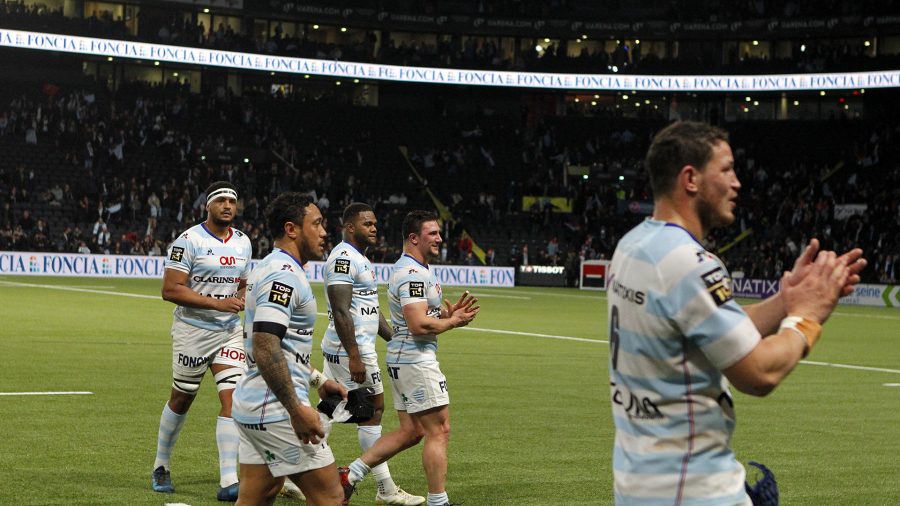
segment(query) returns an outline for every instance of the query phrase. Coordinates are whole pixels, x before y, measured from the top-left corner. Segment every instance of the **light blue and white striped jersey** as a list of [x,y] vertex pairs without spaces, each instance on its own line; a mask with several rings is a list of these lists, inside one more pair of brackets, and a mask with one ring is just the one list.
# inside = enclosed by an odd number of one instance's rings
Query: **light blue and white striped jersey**
[[608,299],[610,334],[610,380],[612,408],[616,431],[613,461],[616,504],[745,505],[751,504],[744,490],[745,472],[729,447],[735,424],[735,415],[729,385],[721,371],[745,357],[762,339],[746,312],[732,299],[731,280],[722,261],[704,249],[690,233],[679,226],[649,219],[627,233],[618,244],[609,268]]
[[[236,295],[241,279],[247,279],[250,269],[250,260],[252,256],[252,246],[248,237],[240,231],[230,228],[228,237],[224,241],[213,234],[202,223],[192,227],[183,233],[170,245],[164,265],[166,269],[174,269],[188,274],[188,287],[201,295],[222,299]],[[207,330],[222,330],[232,328],[240,324],[240,318],[238,314],[205,309],[176,306],[173,316],[183,322]]]
[[252,424],[269,423],[288,419],[289,415],[272,391],[268,387],[257,366],[253,354],[253,331],[278,334],[280,329],[286,331],[281,341],[281,348],[287,362],[295,392],[302,403],[309,405],[308,389],[310,356],[312,349],[312,338],[317,309],[316,301],[305,273],[299,261],[286,252],[276,248],[258,264],[251,274],[247,284],[244,329],[244,340],[248,369],[239,382],[233,396],[233,418],[240,423]]
[[386,363],[405,364],[436,360],[437,342],[437,335],[412,335],[409,331],[401,308],[409,303],[426,302],[428,315],[439,319],[443,297],[440,284],[427,265],[422,264],[405,253],[393,266],[388,291],[388,298],[394,332],[391,341],[387,343]]
[[[346,284],[352,285],[352,295],[350,311],[355,330],[357,344],[361,355],[376,355],[375,345],[379,326],[379,306],[376,274],[371,262],[352,245],[346,242],[341,242],[331,252],[326,260],[323,273],[326,292],[329,285]],[[322,352],[333,355],[348,356],[335,329],[330,299],[328,301],[329,324],[322,341]]]

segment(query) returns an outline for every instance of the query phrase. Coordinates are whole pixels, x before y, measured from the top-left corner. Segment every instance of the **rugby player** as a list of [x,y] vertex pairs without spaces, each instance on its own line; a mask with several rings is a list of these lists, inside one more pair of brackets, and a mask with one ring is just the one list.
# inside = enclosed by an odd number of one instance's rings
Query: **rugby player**
[[732,297],[731,280],[724,263],[699,242],[714,229],[732,224],[740,184],[725,131],[697,122],[677,122],[661,130],[653,140],[645,160],[655,200],[654,215],[627,233],[618,244],[610,265],[608,294],[611,404],[616,431],[613,459],[615,503],[619,504],[750,505],[752,500],[745,490],[745,470],[729,447],[736,420],[729,383],[746,394],[763,396],[772,391],[811,350],[840,296],[850,293],[866,263],[859,248],[838,257],[834,252],[820,251],[814,238],[790,271],[784,274],[778,294],[760,303],[740,307]]
[[241,483],[237,505],[271,505],[282,488],[286,476],[300,488],[311,506],[335,506],[343,503],[343,494],[332,452],[326,441],[331,422],[309,405],[309,388],[318,388],[320,397],[337,393],[346,400],[348,390],[311,367],[310,358],[317,305],[303,267],[308,260],[322,258],[326,234],[321,213],[308,194],[286,193],[274,198],[265,212],[267,223],[274,236],[274,250],[256,266],[247,283],[247,301],[244,329],[248,368],[234,395],[234,416],[240,435],[240,461]]
[[235,217],[238,197],[236,188],[228,182],[218,181],[207,187],[207,220],[181,233],[168,250],[162,289],[162,298],[176,304],[171,332],[173,343],[173,382],[170,397],[163,409],[158,432],[157,452],[152,474],[152,489],[158,492],[174,493],[170,472],[170,456],[207,369],[212,371],[221,405],[216,425],[216,435],[219,457],[220,483],[217,498],[224,501],[236,501],[238,490],[237,461],[238,435],[231,416],[232,394],[245,366],[245,359],[239,313],[244,307],[243,294],[252,256],[251,242],[246,235],[230,226]]
[[[390,342],[393,332],[379,309],[377,278],[373,266],[364,254],[366,249],[377,244],[377,219],[372,208],[364,203],[351,203],[345,209],[343,215],[343,240],[331,252],[323,269],[329,310],[329,324],[322,341],[325,375],[341,383],[349,390],[370,386],[374,394],[370,399],[376,408],[372,419],[357,424],[358,442],[364,453],[382,436],[381,420],[384,408],[383,382],[375,346],[377,335]],[[395,485],[386,462],[372,468],[372,473],[377,482],[376,505],[419,505],[425,502],[425,497],[412,495]],[[394,454],[407,446],[392,449]],[[398,444],[399,440],[391,439],[392,444]]]
[[383,463],[399,451],[414,445],[424,437],[423,463],[429,490],[427,500],[428,506],[446,506],[450,504],[445,486],[448,463],[448,448],[450,429],[448,387],[436,357],[437,335],[468,324],[476,317],[480,309],[475,298],[465,292],[455,304],[444,301],[446,307],[442,307],[443,296],[440,284],[429,267],[428,262],[438,257],[442,241],[437,214],[426,211],[412,211],[403,219],[404,253],[393,267],[388,292],[394,334],[387,345],[386,362],[391,381],[394,405],[400,421],[399,429],[381,437],[373,446],[347,468],[341,468],[341,478],[347,502],[356,485],[374,466]]

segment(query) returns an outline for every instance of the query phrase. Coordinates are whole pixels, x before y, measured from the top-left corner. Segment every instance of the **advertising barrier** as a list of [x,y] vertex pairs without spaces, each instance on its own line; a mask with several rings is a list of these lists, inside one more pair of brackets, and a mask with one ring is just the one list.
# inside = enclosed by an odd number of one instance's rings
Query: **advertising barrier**
[[517,285],[528,286],[547,286],[562,287],[566,286],[565,266],[522,265],[518,269],[518,274]]
[[606,260],[582,260],[580,269],[579,284],[579,289],[602,290],[606,290],[606,274],[610,262]]
[[[858,284],[853,293],[840,299],[839,304],[878,307],[900,307],[900,286],[893,285]],[[763,299],[775,295],[780,288],[780,281],[744,278],[733,278],[733,294],[737,297]]]
[[[165,256],[90,255],[69,253],[8,252],[0,252],[0,275],[66,276],[83,277],[162,278],[164,271]],[[471,286],[512,287],[515,283],[515,270],[511,267],[432,265],[431,268],[440,283],[445,286]],[[323,282],[323,262],[314,261],[307,263],[307,276],[311,282]],[[379,283],[388,283],[392,264],[373,264]],[[254,268],[258,260],[252,260],[250,265]]]

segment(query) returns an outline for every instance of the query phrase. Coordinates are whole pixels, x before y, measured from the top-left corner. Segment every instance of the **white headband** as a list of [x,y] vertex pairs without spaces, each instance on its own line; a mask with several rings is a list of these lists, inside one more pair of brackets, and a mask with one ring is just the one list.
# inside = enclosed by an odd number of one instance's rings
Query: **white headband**
[[238,199],[237,193],[234,189],[228,188],[221,188],[211,192],[208,196],[207,201],[207,205],[213,202],[216,198],[223,197],[230,197],[236,200]]

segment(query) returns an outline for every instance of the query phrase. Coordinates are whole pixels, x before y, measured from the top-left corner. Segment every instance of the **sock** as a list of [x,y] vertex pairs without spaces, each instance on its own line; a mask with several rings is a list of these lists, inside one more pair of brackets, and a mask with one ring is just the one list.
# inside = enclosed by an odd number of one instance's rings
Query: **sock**
[[349,465],[349,480],[351,484],[355,484],[364,479],[366,475],[371,472],[371,468],[362,461],[362,460],[358,458]]
[[[397,493],[397,487],[391,476],[386,462],[371,468],[371,472],[378,485],[378,493],[384,496],[390,496]],[[381,437],[382,431],[382,425],[376,426],[357,426],[359,444],[364,453]]]
[[232,418],[219,416],[216,423],[216,437],[219,455],[220,483],[220,487],[226,487],[238,482],[237,469],[237,462],[239,442],[239,434],[236,425]]
[[427,506],[441,506],[449,504],[449,499],[447,493],[443,492],[435,494],[429,492],[427,496]]
[[159,428],[156,459],[153,466],[154,470],[160,466],[170,469],[170,456],[177,440],[181,429],[187,417],[187,413],[180,415],[171,410],[167,401],[162,412]]

